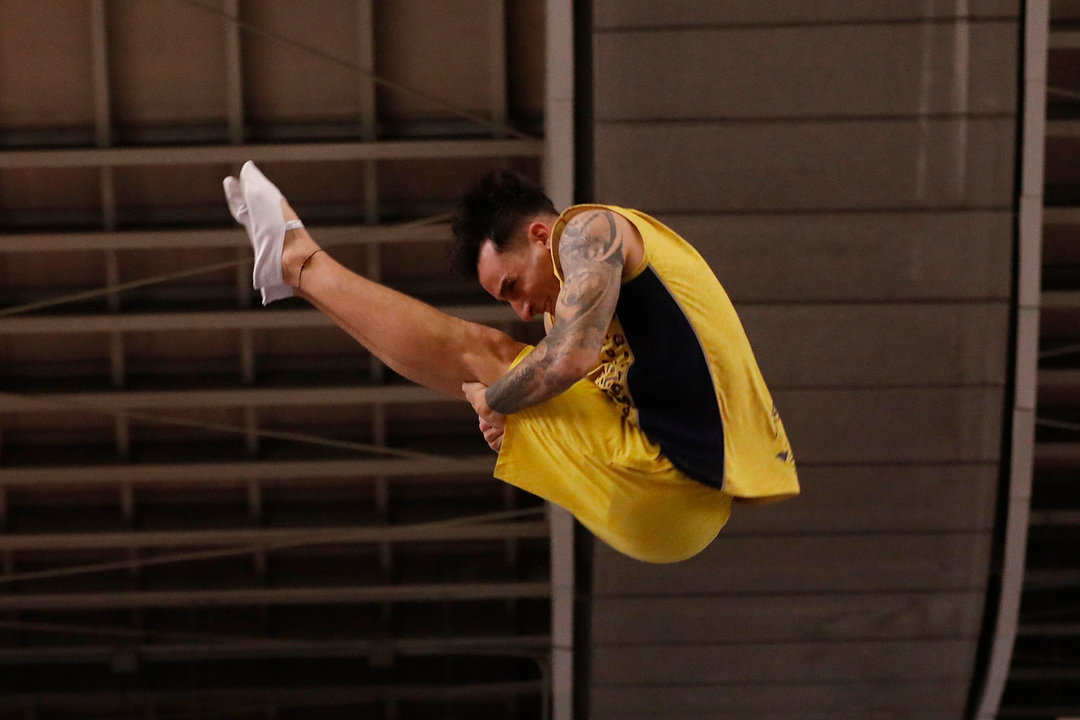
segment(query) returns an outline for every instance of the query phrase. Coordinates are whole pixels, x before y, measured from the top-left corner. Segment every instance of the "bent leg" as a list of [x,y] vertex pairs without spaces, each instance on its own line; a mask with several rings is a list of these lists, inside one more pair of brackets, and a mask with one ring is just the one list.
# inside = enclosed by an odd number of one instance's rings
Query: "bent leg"
[[[287,231],[282,256],[282,267],[284,280],[393,370],[412,381],[462,399],[461,383],[475,381],[491,384],[509,369],[512,362],[525,345],[495,329],[448,315],[425,303],[369,280],[344,267],[323,250],[312,256],[319,248],[305,228]],[[286,221],[298,216],[287,203],[282,203]]]
[[623,419],[620,407],[587,378],[557,397],[508,416],[494,476],[567,509],[593,534],[619,552],[645,562],[677,562],[697,554],[712,542],[730,516],[731,496],[694,480],[677,470],[636,424]]

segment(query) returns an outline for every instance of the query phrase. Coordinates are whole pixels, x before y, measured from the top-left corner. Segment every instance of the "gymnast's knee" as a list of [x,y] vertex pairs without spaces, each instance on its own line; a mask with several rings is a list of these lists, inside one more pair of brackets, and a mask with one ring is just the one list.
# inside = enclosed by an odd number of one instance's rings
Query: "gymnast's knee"
[[486,326],[477,325],[470,328],[473,335],[470,339],[471,357],[469,363],[473,368],[479,381],[489,385],[508,371],[517,357],[527,346],[503,332]]

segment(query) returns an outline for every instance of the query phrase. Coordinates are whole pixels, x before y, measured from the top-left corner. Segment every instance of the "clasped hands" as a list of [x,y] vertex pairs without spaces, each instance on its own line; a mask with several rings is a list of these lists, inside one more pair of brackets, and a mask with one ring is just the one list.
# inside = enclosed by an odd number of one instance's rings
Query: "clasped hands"
[[466,382],[461,386],[467,400],[473,407],[479,419],[479,427],[487,443],[494,451],[499,452],[501,449],[505,427],[506,416],[491,409],[486,403],[486,392],[487,386],[479,382]]

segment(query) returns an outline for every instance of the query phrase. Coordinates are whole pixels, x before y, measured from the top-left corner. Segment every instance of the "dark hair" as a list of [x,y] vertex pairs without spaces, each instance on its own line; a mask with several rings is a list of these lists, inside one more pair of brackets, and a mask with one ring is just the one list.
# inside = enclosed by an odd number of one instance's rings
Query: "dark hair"
[[478,258],[483,244],[490,239],[499,253],[506,250],[522,223],[539,214],[558,215],[553,203],[540,187],[515,172],[500,169],[482,177],[459,199],[452,218],[454,240],[451,250],[451,258],[456,271],[467,278],[476,279]]

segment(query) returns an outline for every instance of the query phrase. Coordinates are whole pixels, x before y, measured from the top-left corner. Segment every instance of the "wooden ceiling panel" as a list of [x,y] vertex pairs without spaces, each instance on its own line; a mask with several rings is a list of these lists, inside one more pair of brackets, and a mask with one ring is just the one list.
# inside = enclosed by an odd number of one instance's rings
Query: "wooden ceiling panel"
[[101,204],[101,185],[98,171],[90,168],[16,168],[0,170],[0,216],[7,215],[14,220],[27,224],[54,226],[71,225],[73,219],[71,215],[75,212],[82,222],[99,220]]
[[507,166],[506,160],[501,158],[485,159],[431,159],[387,161],[379,163],[380,193],[389,203],[407,203],[421,198],[438,199],[445,203],[445,209],[449,209],[461,192],[465,189],[478,177],[488,171]]
[[[376,71],[382,76],[467,110],[488,116],[492,98],[492,67],[504,65],[504,57],[493,55],[489,36],[489,3],[472,0],[381,0],[375,7],[375,43]],[[397,121],[435,118],[458,119],[452,110],[381,87],[377,95],[379,119],[391,124]]]
[[[259,167],[274,182],[304,221],[318,222],[320,218],[356,221],[362,219],[367,195],[365,188],[365,168],[363,162],[341,161],[330,161],[316,163],[260,162]],[[220,189],[220,177],[217,184]],[[228,174],[235,174],[235,169]],[[315,237],[319,239],[317,231]]]
[[96,287],[105,284],[105,265],[103,253],[91,251],[40,254],[12,255],[0,254],[0,286],[4,291],[21,290],[35,290],[88,287]]
[[387,409],[387,421],[405,426],[411,423],[432,422],[444,422],[448,424],[461,425],[471,421],[475,422],[475,413],[469,413],[469,407],[446,396],[445,401],[431,403],[403,404],[392,406]]
[[15,336],[6,336],[0,347],[0,365],[8,372],[22,365],[34,365],[60,361],[71,362],[92,360],[107,361],[109,356],[108,338],[100,334],[60,334],[43,336],[37,335]]
[[[492,480],[493,461],[468,406],[407,385],[330,322],[296,298],[264,311],[250,285],[251,251],[223,203],[221,180],[251,157],[280,186],[312,230],[343,263],[480,321],[504,324],[513,317],[447,277],[447,225],[392,230],[387,223],[445,213],[473,176],[504,164],[538,177],[542,141],[505,141],[512,133],[463,116],[462,110],[498,120],[522,114],[538,136],[542,110],[544,1],[456,0],[16,0],[0,3],[0,141],[23,151],[4,154],[0,190],[0,294],[12,317],[0,322],[0,384],[14,392],[45,392],[64,406],[30,410],[24,397],[0,402],[0,529],[0,570],[0,574],[117,561],[121,570],[0,586],[0,605],[33,590],[24,618],[85,625],[70,635],[0,630],[0,716],[71,717],[63,694],[93,686],[101,716],[189,715],[236,710],[234,696],[191,702],[221,670],[256,694],[285,693],[257,703],[259,716],[309,707],[327,673],[311,670],[312,656],[329,656],[348,696],[330,711],[353,718],[381,692],[359,684],[389,678],[420,700],[398,717],[483,710],[469,717],[536,717],[550,629],[548,531],[538,501]],[[314,634],[300,647],[213,646],[199,637],[167,646],[138,634],[139,650],[118,661],[139,677],[112,674],[115,638],[131,639],[140,632],[199,631],[270,638],[289,628]],[[215,561],[145,565],[144,561],[213,546],[270,545],[292,536],[289,528],[359,532],[363,538],[285,552],[251,550]],[[513,657],[523,642],[542,662],[482,659],[450,674],[446,643],[462,643],[473,630]],[[449,102],[432,102],[373,88],[367,75],[317,56],[323,52],[362,65]],[[408,459],[320,443],[334,438],[424,453],[463,455],[461,462]],[[421,650],[432,659],[402,658],[395,647],[418,636],[423,617],[439,637]],[[98,295],[30,313],[20,303],[88,287]],[[224,263],[225,268],[109,293],[103,287]],[[519,508],[533,513],[526,522],[481,523],[470,516]],[[423,613],[404,615],[417,605],[416,589],[401,582],[441,580],[420,590],[433,599]],[[85,606],[117,606],[177,605],[176,609],[86,613]],[[174,530],[183,535],[156,546],[147,534]],[[31,534],[47,532],[53,549],[40,553]],[[450,695],[472,681],[471,702]],[[49,691],[13,698],[8,692],[34,687]],[[373,633],[382,669],[370,667]],[[466,519],[434,529],[419,523]],[[325,623],[327,602],[341,611]],[[275,430],[310,436],[283,440]],[[462,597],[449,614],[445,597]],[[117,700],[134,687],[139,699]],[[287,663],[288,682],[274,682]]]
[[[132,440],[136,443],[144,437],[148,442],[170,437],[175,433],[183,433],[194,441],[203,438],[207,442],[238,442],[245,424],[244,409],[237,407],[192,408],[178,407],[152,407],[137,409],[138,415],[130,420]],[[231,428],[238,432],[222,431],[223,427]]]
[[545,21],[546,3],[542,0],[518,0],[506,4],[507,16],[507,43],[508,99],[510,116],[528,126],[542,120],[545,99],[543,83],[537,80],[545,75],[545,48],[546,32]]
[[[413,243],[406,247],[394,246],[385,247],[382,252],[382,271],[384,280],[390,282],[396,279],[446,277],[448,284],[452,283],[449,261],[450,245],[445,240],[420,243]],[[476,291],[475,285],[461,283],[460,288],[465,291]]]
[[[46,434],[54,431],[60,434],[81,431],[108,433],[114,432],[112,416],[102,413],[65,408],[59,408],[49,412],[12,412],[4,413],[5,430],[13,435],[30,434]],[[39,460],[44,462],[47,458],[47,450],[40,453]]]
[[285,124],[316,121],[359,123],[361,110],[360,91],[361,79],[354,70],[286,42],[293,41],[350,64],[358,64],[358,38],[360,33],[369,33],[371,28],[361,27],[355,0],[315,0],[299,3],[288,0],[264,0],[242,4],[242,17],[244,21],[282,39],[246,33],[241,40],[245,103],[250,121],[263,124]]
[[220,18],[180,1],[113,0],[107,4],[108,26],[110,95],[114,122],[121,126],[156,126],[225,125],[226,118],[224,39],[223,25]]
[[224,221],[228,218],[223,196],[222,179],[233,172],[231,166],[225,163],[217,165],[190,165],[119,167],[114,170],[116,202],[119,211],[127,216],[129,224],[145,225],[149,223],[139,221],[140,213],[150,213],[149,225],[155,222],[152,212],[173,209],[195,213],[204,218],[211,217]]
[[355,359],[357,363],[366,361],[369,356],[368,352],[348,335],[335,326],[322,328],[285,328],[259,333],[255,343],[255,350],[260,359],[296,357],[313,359],[334,357]]
[[372,442],[373,408],[353,405],[312,405],[291,406],[284,408],[258,408],[258,417],[261,428],[271,431],[302,433],[325,437],[342,437],[347,436],[361,443]]
[[[238,358],[240,350],[240,339],[237,333],[227,330],[189,330],[185,331],[135,332],[124,334],[124,347],[127,357],[135,361],[161,359],[178,360],[200,358]],[[237,359],[237,371],[241,363]]]
[[261,357],[279,357],[302,356],[314,358],[333,356],[353,358],[359,360],[369,358],[369,353],[348,335],[335,326],[314,328],[282,328],[256,333],[255,346],[256,353]]
[[0,132],[20,128],[90,128],[94,120],[90,27],[90,2],[41,2],[37,0],[5,0],[0,6]]
[[[239,260],[237,250],[230,248],[164,248],[160,250],[119,251],[119,281],[128,282],[176,273],[229,263]],[[225,267],[184,277],[143,289],[135,289],[123,294],[123,303],[132,306],[144,302],[149,295],[183,287],[218,287],[236,285],[238,269],[234,267]],[[235,302],[236,290],[229,297]],[[244,276],[251,275],[245,267]]]

